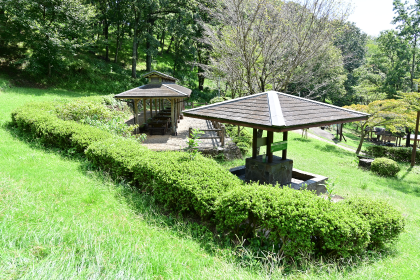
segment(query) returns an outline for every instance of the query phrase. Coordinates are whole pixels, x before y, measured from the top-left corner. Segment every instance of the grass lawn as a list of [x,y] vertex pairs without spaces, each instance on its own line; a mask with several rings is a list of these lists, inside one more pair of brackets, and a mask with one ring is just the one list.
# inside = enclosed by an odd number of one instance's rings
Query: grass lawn
[[[386,199],[403,212],[406,218],[406,229],[394,247],[383,254],[369,253],[361,257],[334,263],[317,260],[309,262],[305,268],[284,270],[282,265],[271,266],[245,258],[239,261],[233,256],[234,250],[223,248],[215,244],[207,231],[193,223],[186,223],[169,215],[163,215],[153,202],[153,198],[146,193],[139,193],[123,182],[112,181],[107,175],[93,169],[83,158],[69,157],[67,151],[45,147],[25,134],[6,125],[13,109],[31,100],[37,101],[79,97],[81,94],[60,90],[45,90],[22,88],[5,88],[0,80],[0,149],[0,279],[62,279],[139,279],[256,279],[261,278],[320,279],[420,279],[420,168],[401,164],[402,169],[396,178],[381,178],[369,172],[358,169],[354,154],[324,142],[311,139],[302,139],[299,134],[290,133],[288,155],[298,169],[327,176],[334,185],[334,193],[347,197],[358,195]],[[220,162],[227,168],[245,164],[243,159],[230,162]],[[281,140],[279,135],[275,134],[275,141]]]

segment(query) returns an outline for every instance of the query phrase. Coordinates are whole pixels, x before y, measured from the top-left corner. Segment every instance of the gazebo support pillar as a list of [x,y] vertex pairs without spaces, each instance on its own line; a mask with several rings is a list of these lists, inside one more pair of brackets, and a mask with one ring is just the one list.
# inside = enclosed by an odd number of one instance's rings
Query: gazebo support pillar
[[149,103],[150,107],[150,118],[154,117],[153,116],[153,111],[152,107],[153,99],[150,99]]
[[176,135],[176,129],[174,120],[175,118],[175,113],[174,106],[175,104],[174,99],[172,99],[170,100],[171,106],[171,119],[172,131],[173,135]]
[[[139,100],[137,99],[133,99],[133,103],[134,119],[134,123],[135,125],[139,123],[138,118],[138,104]],[[136,131],[134,132],[137,132],[137,128]]]
[[[286,149],[282,151],[282,159],[285,160],[287,159],[287,149]],[[287,141],[288,139],[288,131],[284,131],[286,132],[283,132],[283,141]]]
[[255,159],[256,159],[257,155],[257,148],[258,150],[257,143],[258,130],[257,128],[253,128],[253,133],[252,150],[252,158]]
[[266,152],[268,160],[268,163],[272,163],[273,161],[273,152],[271,150],[271,145],[273,142],[273,131],[267,131],[267,150]]
[[144,97],[143,102],[143,111],[144,117],[143,115],[144,119],[144,124],[148,123],[147,122],[147,115],[146,104],[146,100]]

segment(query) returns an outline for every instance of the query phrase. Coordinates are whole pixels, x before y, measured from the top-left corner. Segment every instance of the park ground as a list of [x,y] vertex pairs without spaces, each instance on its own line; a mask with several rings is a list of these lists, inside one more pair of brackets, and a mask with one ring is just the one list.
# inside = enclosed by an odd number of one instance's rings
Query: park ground
[[[356,258],[332,261],[319,259],[309,260],[305,266],[295,267],[267,259],[258,261],[252,258],[252,252],[241,246],[234,248],[217,243],[206,229],[194,223],[188,223],[161,210],[148,193],[139,192],[123,181],[113,180],[106,174],[94,168],[84,158],[69,151],[46,147],[26,133],[9,126],[11,111],[27,102],[77,98],[87,94],[55,89],[40,89],[0,86],[0,215],[0,279],[7,279],[241,279],[414,279],[420,279],[420,166],[412,168],[407,164],[400,164],[401,170],[395,178],[383,178],[364,170],[358,169],[354,153],[313,138],[303,139],[300,134],[291,132],[288,156],[293,159],[295,168],[329,177],[334,193],[344,197],[365,196],[386,200],[402,212],[406,220],[406,228],[395,245],[384,252],[371,252]],[[245,160],[236,160],[231,162],[219,161],[226,168],[243,165]]]

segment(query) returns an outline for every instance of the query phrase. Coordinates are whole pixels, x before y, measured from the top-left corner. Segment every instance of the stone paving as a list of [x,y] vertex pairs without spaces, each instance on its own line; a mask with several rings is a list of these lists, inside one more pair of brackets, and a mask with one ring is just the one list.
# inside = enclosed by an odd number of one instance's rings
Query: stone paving
[[[167,150],[179,150],[185,148],[187,145],[187,139],[189,131],[189,127],[201,129],[214,129],[210,121],[193,118],[185,117],[178,122],[177,136],[172,136],[172,134],[160,135],[151,135],[147,134],[147,138],[143,144],[147,147],[152,150],[160,151]],[[216,148],[221,147],[220,138],[216,139],[204,139],[200,140],[199,148]],[[215,137],[217,136],[216,132],[205,132],[201,137]],[[225,146],[232,143],[231,139],[226,137],[225,140]],[[133,118],[132,118],[125,123],[129,124],[133,124]],[[140,113],[139,116],[141,123],[143,119],[143,113]],[[150,117],[150,112],[147,112],[147,117]]]

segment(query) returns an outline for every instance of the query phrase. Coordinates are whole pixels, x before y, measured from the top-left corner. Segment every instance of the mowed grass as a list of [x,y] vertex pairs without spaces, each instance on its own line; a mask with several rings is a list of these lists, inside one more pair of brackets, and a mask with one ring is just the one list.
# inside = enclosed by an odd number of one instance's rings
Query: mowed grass
[[234,264],[225,257],[222,249],[219,253],[212,253],[211,240],[207,242],[209,234],[173,218],[160,214],[153,202],[153,198],[146,193],[139,193],[126,184],[114,182],[100,172],[91,169],[89,163],[82,158],[66,157],[67,152],[52,148],[46,148],[37,141],[6,125],[10,120],[10,110],[32,100],[49,100],[59,98],[73,98],[81,95],[69,92],[52,90],[20,89],[13,88],[0,91],[0,115],[1,119],[0,140],[0,279],[203,279],[252,279],[259,278],[258,274]]
[[[347,261],[349,266],[334,266],[325,268],[325,264],[309,264],[310,270],[302,274],[310,278],[331,279],[420,279],[420,162],[412,169],[409,164],[400,164],[401,170],[395,178],[389,178],[379,177],[371,172],[357,168],[358,162],[355,154],[330,144],[314,139],[303,139],[299,133],[289,132],[287,158],[294,160],[294,168],[329,177],[329,182],[333,189],[333,193],[345,197],[364,196],[388,201],[403,213],[406,219],[406,228],[400,239],[389,253],[382,256],[373,254],[370,258],[360,262],[354,258],[354,268],[351,261]],[[244,165],[246,160],[236,160],[229,162],[220,162],[227,168]],[[274,133],[274,141],[282,141],[282,133]],[[281,151],[273,153],[281,157]],[[264,146],[260,153],[266,152]],[[251,156],[250,152],[247,156]]]
[[[299,134],[289,133],[288,158],[294,159],[294,168],[328,176],[334,185],[334,193],[347,197],[359,195],[387,200],[403,212],[407,222],[406,229],[395,246],[383,253],[368,253],[362,257],[339,261],[311,260],[302,268],[285,268],[282,263],[267,266],[248,258],[238,260],[233,257],[233,250],[216,245],[204,228],[163,213],[154,203],[152,196],[132,189],[128,184],[111,180],[107,175],[93,168],[81,157],[69,157],[67,151],[46,147],[22,132],[6,125],[10,120],[10,112],[15,108],[29,101],[37,101],[79,97],[84,95],[61,90],[43,90],[23,88],[0,87],[0,123],[0,279],[227,279],[289,278],[294,279],[420,279],[420,168],[402,164],[402,169],[396,178],[381,178],[369,172],[358,169],[354,154],[324,142],[311,139],[302,139]],[[244,160],[221,163],[227,168],[244,164]],[[275,141],[281,140],[281,134],[275,134]]]

